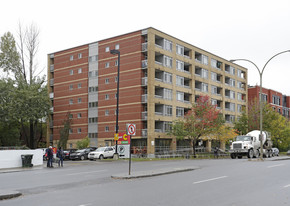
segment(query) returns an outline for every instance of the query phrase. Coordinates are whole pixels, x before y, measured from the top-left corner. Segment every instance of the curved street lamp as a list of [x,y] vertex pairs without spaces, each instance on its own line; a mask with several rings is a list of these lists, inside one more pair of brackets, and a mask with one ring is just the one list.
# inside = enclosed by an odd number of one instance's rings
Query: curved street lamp
[[260,155],[261,161],[263,158],[263,150],[262,133],[262,127],[263,117],[262,113],[263,109],[262,100],[262,76],[265,69],[268,63],[275,57],[281,54],[288,52],[290,52],[290,50],[285,50],[287,51],[280,52],[271,57],[265,64],[262,69],[262,70],[259,69],[257,65],[253,62],[247,59],[236,59],[230,60],[230,62],[241,61],[246,61],[251,63],[255,66],[259,73],[260,77],[260,92],[259,96],[260,110]]

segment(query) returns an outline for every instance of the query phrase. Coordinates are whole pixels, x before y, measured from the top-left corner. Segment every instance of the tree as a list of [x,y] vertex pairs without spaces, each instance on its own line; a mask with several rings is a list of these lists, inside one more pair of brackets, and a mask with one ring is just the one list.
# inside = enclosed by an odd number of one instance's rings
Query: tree
[[[17,116],[17,120],[21,125],[21,132],[24,136],[26,145],[34,149],[38,141],[36,135],[39,133],[38,128],[43,128],[38,126],[41,121],[46,117],[49,112],[50,105],[45,84],[45,76],[40,77],[34,73],[39,69],[35,63],[36,61],[36,56],[39,44],[38,38],[39,34],[39,31],[36,26],[32,24],[24,30],[20,24],[18,34],[19,40],[17,45],[13,35],[9,32],[5,33],[1,38],[0,47],[0,67],[7,75],[6,79],[12,78],[14,82],[13,86],[16,88],[13,97],[13,101],[17,106],[13,107],[11,104],[10,111]],[[18,46],[18,51],[16,46],[16,45]]]
[[217,140],[221,142],[225,142],[231,139],[232,139],[238,135],[237,131],[234,129],[228,126],[224,125],[221,126],[216,130],[212,136]]
[[249,131],[249,126],[248,121],[249,123],[248,117],[246,113],[246,111],[242,111],[242,115],[240,116],[239,120],[234,122],[234,128],[235,128],[237,132],[239,132],[240,135],[244,135],[248,133]]
[[58,149],[59,147],[66,148],[69,135],[69,132],[71,125],[72,120],[70,118],[70,113],[68,113],[66,117],[66,118],[63,123],[63,127],[59,130],[60,135],[60,139],[58,143]]
[[214,133],[223,123],[222,117],[216,107],[212,105],[209,96],[200,96],[189,112],[185,115],[183,119],[179,119],[173,122],[172,129],[170,133],[177,137],[177,139],[183,139],[188,138],[191,142],[193,149],[194,156],[196,156],[195,148],[196,142],[202,137]]
[[77,149],[81,149],[86,148],[88,147],[90,143],[90,139],[87,137],[79,141],[77,141],[76,146],[77,144]]

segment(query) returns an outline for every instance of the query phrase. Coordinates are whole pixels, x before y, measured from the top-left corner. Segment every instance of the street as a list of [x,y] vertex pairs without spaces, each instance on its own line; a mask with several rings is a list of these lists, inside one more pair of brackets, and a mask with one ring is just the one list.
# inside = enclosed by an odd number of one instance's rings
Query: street
[[63,168],[48,168],[42,167],[20,172],[0,173],[0,190],[7,189],[20,191],[23,195],[17,198],[0,201],[0,206],[13,206],[17,205],[26,206],[36,205],[47,206],[52,205],[59,206],[122,205],[134,206],[139,205],[199,205],[231,206],[262,205],[290,205],[290,177],[288,172],[290,171],[290,160],[279,160],[275,157],[264,161],[241,159],[185,160],[150,161],[132,162],[132,172],[154,170],[165,168],[175,168],[189,166],[195,166],[200,168],[192,171],[176,173],[159,176],[126,180],[122,179],[112,179],[111,176],[115,174],[128,173],[128,161],[67,161]]

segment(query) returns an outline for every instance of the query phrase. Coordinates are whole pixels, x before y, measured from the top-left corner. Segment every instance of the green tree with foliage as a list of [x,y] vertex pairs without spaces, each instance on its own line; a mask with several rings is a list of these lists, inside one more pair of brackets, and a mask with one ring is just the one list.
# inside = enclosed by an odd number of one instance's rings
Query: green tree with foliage
[[198,140],[203,136],[215,133],[224,122],[222,117],[219,111],[216,106],[212,105],[209,96],[200,96],[197,100],[195,104],[193,104],[191,109],[184,117],[177,120],[173,122],[171,132],[169,133],[177,137],[177,139],[184,139],[188,138],[191,142],[193,148],[194,158],[196,155],[195,146]]
[[44,120],[49,112],[50,105],[45,84],[45,76],[41,77],[35,74],[37,67],[35,60],[38,47],[39,44],[38,39],[39,32],[36,26],[33,24],[24,31],[20,24],[18,33],[19,41],[17,44],[13,36],[10,32],[5,33],[1,38],[0,45],[0,69],[7,74],[5,78],[7,83],[11,80],[13,83],[14,90],[10,94],[14,105],[10,104],[7,109],[13,114],[14,119],[21,125],[19,134],[23,135],[24,137],[25,144],[31,148],[35,148],[38,141],[37,136],[40,132],[39,129],[43,126],[39,126]]
[[90,139],[88,137],[87,135],[87,137],[81,140],[76,142],[77,149],[83,149],[88,147],[90,143]]

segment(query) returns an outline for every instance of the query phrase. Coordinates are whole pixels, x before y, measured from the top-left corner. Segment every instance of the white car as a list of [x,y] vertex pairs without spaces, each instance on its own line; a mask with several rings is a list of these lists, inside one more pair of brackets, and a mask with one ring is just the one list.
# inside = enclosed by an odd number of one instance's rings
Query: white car
[[108,158],[113,158],[113,156],[115,152],[114,147],[99,147],[98,149],[94,151],[89,153],[88,158],[91,160],[101,159]]

